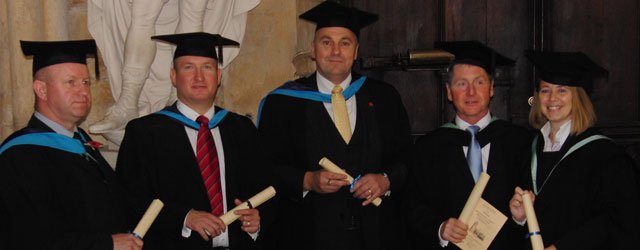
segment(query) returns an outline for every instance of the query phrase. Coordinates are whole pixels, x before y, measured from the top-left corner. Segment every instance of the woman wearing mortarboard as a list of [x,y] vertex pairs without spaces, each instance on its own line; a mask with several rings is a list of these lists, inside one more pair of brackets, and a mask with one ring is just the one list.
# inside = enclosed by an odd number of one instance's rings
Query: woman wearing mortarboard
[[513,219],[524,225],[525,217],[521,195],[525,192],[535,194],[534,208],[540,225],[540,230],[546,249],[637,249],[637,244],[632,243],[638,238],[638,185],[637,174],[627,157],[614,141],[602,135],[593,128],[596,118],[593,106],[588,95],[592,90],[594,78],[608,76],[608,71],[598,65],[581,52],[528,52],[527,56],[534,64],[540,73],[529,117],[530,125],[540,130],[532,145],[530,163],[530,168],[526,168],[524,187],[531,191],[524,191],[517,187],[510,205]]

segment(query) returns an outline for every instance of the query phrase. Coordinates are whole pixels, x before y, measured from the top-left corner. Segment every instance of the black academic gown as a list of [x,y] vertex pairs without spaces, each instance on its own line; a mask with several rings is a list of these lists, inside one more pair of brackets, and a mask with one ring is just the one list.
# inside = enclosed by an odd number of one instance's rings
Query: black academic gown
[[[475,183],[467,163],[463,148],[470,143],[470,133],[456,128],[448,128],[442,127],[419,138],[412,152],[413,163],[410,174],[407,200],[408,208],[408,220],[412,249],[443,249],[439,244],[438,230],[441,223],[451,217],[458,218]],[[490,178],[482,197],[486,201],[510,218],[508,203],[521,176],[521,163],[526,149],[530,144],[530,133],[525,129],[501,120],[495,120],[476,135],[481,147],[491,142],[487,172]],[[488,249],[518,249],[518,241],[512,237],[523,237],[524,231],[509,218]],[[449,242],[447,249],[459,249],[453,243]]]
[[[624,154],[612,140],[601,139],[591,142],[570,154],[558,164],[535,199],[534,206],[545,247],[554,245],[559,249],[637,249],[638,229],[638,185],[637,174]],[[538,190],[557,161],[550,162],[543,159],[546,155],[542,151],[544,143],[541,133],[538,138],[537,154],[539,163],[543,164],[538,167]],[[598,133],[592,128],[576,136],[569,136],[559,152],[562,156],[578,141]],[[524,186],[532,191],[530,156],[527,161]]]
[[[410,145],[408,118],[398,93],[391,85],[368,78],[356,94],[357,112],[356,126],[349,144],[345,144],[323,104],[319,102],[276,94],[267,96],[262,111],[259,127],[260,138],[270,159],[274,163],[277,176],[279,201],[277,225],[277,245],[275,249],[283,250],[292,249],[355,249],[348,244],[360,244],[362,249],[404,249],[404,229],[402,225],[398,203],[406,178],[406,166],[403,162],[403,156]],[[306,171],[315,171],[322,168],[317,164],[322,157],[326,157],[344,169],[353,177],[370,173],[387,173],[391,184],[391,197],[384,198],[381,207],[370,205],[363,207],[359,204],[363,201],[352,197],[348,186],[330,194],[322,194],[311,191],[303,198],[303,177]],[[307,88],[317,91],[316,74],[295,81]],[[353,79],[356,80],[361,76],[353,75]]]
[[[98,162],[91,162],[82,155],[42,146],[28,145],[13,146],[0,155],[0,232],[2,240],[0,244],[0,249],[113,249],[111,234],[126,232],[123,191],[112,170],[98,151],[89,152]],[[33,116],[25,129],[15,132],[9,139],[28,130],[54,132],[50,128]],[[86,139],[90,138],[83,130],[79,129]]]
[[[185,218],[190,209],[205,211],[211,211],[209,200],[196,158],[183,124],[165,115],[151,114],[128,123],[123,141],[119,153],[116,172],[134,198],[133,202],[139,218],[153,199],[158,198],[166,204],[145,237],[145,249],[211,249],[211,243],[204,241],[197,232],[192,232],[189,238],[182,237],[181,232]],[[218,125],[222,139],[225,161],[226,201],[228,210],[234,207],[234,197],[244,201],[269,186],[269,171],[260,154],[255,125],[245,117],[230,112]],[[228,226],[230,249],[259,249],[261,238],[268,231],[272,213],[268,202],[258,208],[260,212],[261,226],[259,237],[256,242],[245,232],[240,230],[240,222],[235,222]]]

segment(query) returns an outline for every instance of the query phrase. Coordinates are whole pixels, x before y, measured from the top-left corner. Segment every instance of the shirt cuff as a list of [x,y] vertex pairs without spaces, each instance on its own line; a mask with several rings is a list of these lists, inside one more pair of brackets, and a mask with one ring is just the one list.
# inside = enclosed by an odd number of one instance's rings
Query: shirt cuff
[[255,241],[259,235],[259,233],[261,229],[262,228],[258,228],[258,230],[254,233],[248,233],[251,238]]
[[442,223],[439,227],[437,233],[439,239],[439,243],[442,248],[443,246],[443,248],[448,246],[449,241],[447,241],[443,239],[442,238],[440,234],[441,229],[444,223]]
[[517,224],[521,226],[524,226],[526,223],[527,222],[526,218],[522,221],[521,222],[516,220],[513,216],[512,219],[516,224]]
[[191,236],[191,232],[193,231],[186,226],[186,222],[187,216],[185,216],[185,218],[183,222],[183,226],[181,232],[182,237],[187,238]]
[[[390,197],[391,195],[391,191],[390,189],[388,190],[381,196],[386,197]],[[388,175],[384,172],[382,172],[381,175],[383,175],[388,181],[389,179],[389,184],[390,182]]]

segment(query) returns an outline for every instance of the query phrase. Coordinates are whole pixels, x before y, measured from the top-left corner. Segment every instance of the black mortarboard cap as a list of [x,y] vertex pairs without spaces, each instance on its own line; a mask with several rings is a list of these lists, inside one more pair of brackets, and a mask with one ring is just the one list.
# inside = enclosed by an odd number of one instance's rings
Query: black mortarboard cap
[[375,14],[367,12],[351,7],[347,7],[337,3],[328,1],[324,1],[313,8],[298,16],[301,18],[316,23],[316,30],[326,27],[343,27],[349,29],[358,37],[360,29],[378,20],[378,16]]
[[[33,56],[33,64],[32,68],[33,76],[39,70],[48,66],[61,63],[75,63],[86,64],[86,55],[89,54],[97,55],[95,40],[89,39],[87,40],[57,41],[20,41],[21,47],[24,55],[29,56]],[[98,75],[97,70],[96,73]]]
[[535,66],[539,73],[539,78],[544,81],[554,84],[570,86],[581,87],[589,94],[593,90],[593,78],[608,77],[609,72],[589,58],[587,55],[581,52],[560,52],[534,51],[530,50],[525,53],[527,57]]
[[483,68],[489,75],[493,75],[496,66],[511,66],[515,64],[515,61],[498,53],[493,49],[478,41],[443,41],[435,43],[434,47],[448,52],[454,54],[455,58],[451,65],[462,64],[466,64],[475,65]]
[[[173,59],[183,56],[199,56],[213,58],[220,64],[222,64],[223,60],[222,50],[223,46],[233,45],[234,46],[239,46],[239,43],[230,39],[223,37],[218,34],[213,34],[202,32],[195,32],[191,33],[186,33],[154,36],[151,38],[176,45],[176,48],[174,54]],[[217,47],[217,53],[215,52]]]

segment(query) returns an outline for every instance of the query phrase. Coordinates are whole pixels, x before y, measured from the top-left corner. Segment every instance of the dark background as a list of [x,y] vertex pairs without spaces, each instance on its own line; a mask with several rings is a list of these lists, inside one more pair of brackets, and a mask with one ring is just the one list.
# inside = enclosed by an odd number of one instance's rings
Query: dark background
[[[528,126],[529,105],[526,100],[532,95],[535,78],[533,67],[523,55],[525,49],[557,51],[582,51],[610,71],[609,78],[596,81],[592,98],[598,117],[597,127],[626,147],[627,151],[638,160],[640,153],[640,40],[640,5],[638,0],[453,0],[342,0],[337,2],[379,14],[379,21],[361,30],[359,58],[405,56],[408,50],[433,48],[434,41],[477,40],[486,44],[505,56],[516,60],[515,67],[505,70],[496,82],[495,93],[491,106],[492,114],[520,125]],[[453,118],[454,112],[446,97],[443,84],[437,72],[433,70],[410,71],[394,68],[361,69],[366,74],[393,84],[401,94],[409,115],[413,134],[420,134],[430,131]]]

